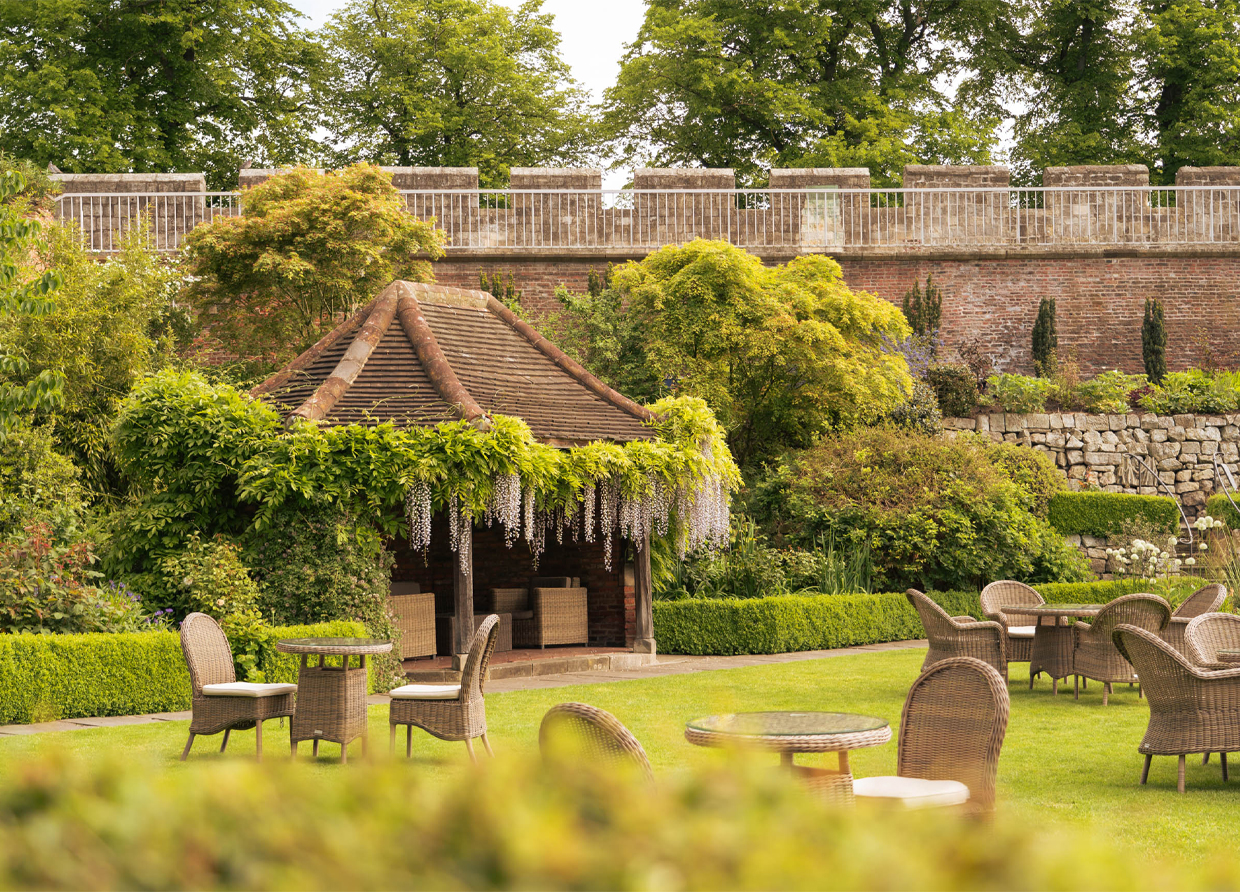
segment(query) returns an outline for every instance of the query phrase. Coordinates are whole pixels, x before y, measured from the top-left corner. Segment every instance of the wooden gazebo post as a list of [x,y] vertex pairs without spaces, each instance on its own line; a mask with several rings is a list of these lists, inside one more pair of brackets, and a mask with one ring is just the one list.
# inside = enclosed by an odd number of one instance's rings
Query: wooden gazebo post
[[[471,542],[467,558],[468,567],[462,568],[459,554],[454,556],[454,572],[453,587],[455,624],[453,645],[453,670],[463,671],[474,631],[473,570],[473,550]],[[472,530],[461,534],[469,535],[472,541]]]
[[654,638],[652,608],[653,590],[650,551],[650,535],[648,530],[641,540],[635,543],[634,577],[636,625],[633,650],[638,653],[656,654],[656,643]]

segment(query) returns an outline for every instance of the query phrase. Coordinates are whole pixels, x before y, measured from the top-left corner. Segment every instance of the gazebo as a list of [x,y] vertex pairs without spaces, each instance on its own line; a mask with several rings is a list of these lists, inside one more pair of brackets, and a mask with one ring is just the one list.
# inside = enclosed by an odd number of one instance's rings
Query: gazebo
[[[602,383],[491,295],[475,290],[397,281],[252,393],[280,410],[289,425],[299,419],[325,425],[392,423],[398,427],[433,427],[447,421],[464,421],[480,430],[489,430],[494,414],[522,418],[538,442],[564,450],[602,441],[620,444],[657,438],[651,412]],[[465,653],[475,625],[475,604],[491,610],[491,591],[528,586],[532,577],[566,577],[587,590],[588,644],[597,647],[626,647],[640,653],[654,654],[649,528],[633,540],[633,562],[628,566],[618,532],[591,537],[564,534],[561,528],[546,536],[542,553],[478,518],[472,522],[472,546],[466,555],[453,554],[447,513],[439,510],[431,520],[430,548],[420,552],[398,541],[393,582],[416,584],[421,592],[434,592],[436,616],[451,619],[451,649],[455,657]]]

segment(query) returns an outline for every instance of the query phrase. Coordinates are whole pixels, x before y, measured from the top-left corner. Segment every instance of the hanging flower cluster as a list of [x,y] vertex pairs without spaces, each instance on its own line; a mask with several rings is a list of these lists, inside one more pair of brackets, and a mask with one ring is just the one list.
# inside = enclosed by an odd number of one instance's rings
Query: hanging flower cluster
[[[728,538],[731,495],[740,479],[716,422],[700,401],[679,400],[654,407],[666,420],[658,440],[623,444],[596,443],[566,451],[534,444],[523,424],[516,422],[525,435],[500,444],[517,470],[496,473],[485,481],[457,480],[445,493],[451,543],[464,571],[468,572],[472,519],[478,515],[489,526],[500,523],[508,548],[523,538],[537,565],[550,529],[562,544],[566,530],[573,541],[602,542],[605,569],[612,570],[616,537],[639,543],[649,536],[672,536],[678,553],[724,546]],[[421,480],[411,483],[404,499],[411,547],[424,551],[429,547],[433,488]],[[495,427],[502,435],[509,420],[500,418]]]

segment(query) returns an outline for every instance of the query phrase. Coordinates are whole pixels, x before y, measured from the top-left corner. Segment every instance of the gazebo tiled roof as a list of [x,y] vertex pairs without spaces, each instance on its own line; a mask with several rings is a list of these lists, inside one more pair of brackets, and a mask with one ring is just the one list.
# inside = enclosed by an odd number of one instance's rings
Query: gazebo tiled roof
[[574,445],[599,440],[622,442],[653,438],[654,431],[644,424],[653,414],[596,379],[488,293],[460,288],[398,281],[252,392],[284,413],[288,422],[298,417],[327,424],[395,422],[399,426],[432,426],[447,420],[464,419],[485,426],[493,413],[523,418],[539,441],[554,445]]

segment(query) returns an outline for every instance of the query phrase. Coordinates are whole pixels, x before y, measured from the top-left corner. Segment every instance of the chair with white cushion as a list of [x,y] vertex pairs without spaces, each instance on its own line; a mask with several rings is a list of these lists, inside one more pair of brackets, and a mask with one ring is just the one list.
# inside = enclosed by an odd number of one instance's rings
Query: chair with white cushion
[[411,754],[412,727],[416,726],[443,740],[464,741],[471,760],[476,761],[472,739],[480,736],[488,755],[495,756],[488,741],[483,688],[488,667],[499,633],[499,617],[493,613],[483,620],[473,637],[459,684],[407,684],[391,691],[390,715],[391,747],[394,753],[397,726],[405,725],[407,729],[407,757]]
[[935,662],[915,681],[905,701],[899,732],[896,777],[859,778],[854,781],[855,797],[896,802],[910,808],[969,805],[972,810],[989,813],[994,807],[997,765],[1008,721],[1010,703],[1006,682],[991,665],[972,657],[954,657]]
[[196,612],[188,615],[181,625],[180,640],[190,673],[192,689],[192,715],[188,740],[180,759],[186,760],[196,736],[225,732],[220,751],[224,752],[232,730],[256,729],[257,758],[262,758],[262,723],[269,718],[293,716],[297,686],[289,683],[262,684],[236,681],[233,659],[228,641],[218,623],[208,615]]
[[[1007,637],[1006,657],[1009,662],[1031,662],[1033,642],[1036,629],[1036,618],[1016,613],[1006,614],[1002,608],[1017,606],[1039,607],[1045,603],[1041,595],[1028,585],[1010,580],[1003,580],[989,583],[980,593],[981,610],[987,619],[1000,623],[1006,631]],[[1032,688],[1033,677],[1029,681]]]

